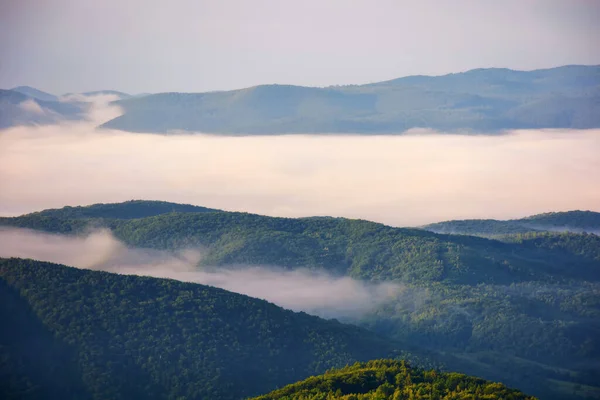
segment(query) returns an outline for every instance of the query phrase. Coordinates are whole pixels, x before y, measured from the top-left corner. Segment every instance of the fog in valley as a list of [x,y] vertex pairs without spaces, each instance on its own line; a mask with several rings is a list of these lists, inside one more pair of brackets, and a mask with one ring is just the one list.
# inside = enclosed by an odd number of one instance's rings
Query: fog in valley
[[22,229],[0,228],[0,257],[11,257],[30,258],[64,264],[81,268],[127,274],[167,278],[204,284],[266,300],[288,309],[305,312],[327,318],[341,318],[347,320],[358,318],[401,295],[404,290],[403,286],[395,283],[382,283],[374,284],[345,277],[332,276],[323,271],[310,271],[306,269],[287,270],[276,266],[244,266],[240,265],[221,267],[199,266],[203,252],[198,249],[184,249],[172,252],[149,249],[130,249],[114,238],[108,230],[97,230],[83,236],[71,236],[51,234]]
[[0,131],[0,215],[11,216],[48,208],[137,199],[160,200],[195,204],[214,208],[290,217],[325,215],[367,219],[397,226],[419,225],[443,220],[465,218],[505,218],[520,217],[541,212],[580,209],[600,210],[600,130],[566,131],[518,131],[493,136],[445,134],[422,130],[396,136],[306,135],[230,137],[201,134],[138,134],[95,129],[98,124],[119,114],[119,109],[109,103],[110,97],[96,98],[88,122],[68,122],[47,126],[21,126]]

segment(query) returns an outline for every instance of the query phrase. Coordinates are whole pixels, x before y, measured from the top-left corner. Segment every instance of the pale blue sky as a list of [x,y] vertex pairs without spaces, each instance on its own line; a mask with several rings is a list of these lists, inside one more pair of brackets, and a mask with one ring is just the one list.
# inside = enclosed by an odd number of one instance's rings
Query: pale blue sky
[[103,89],[121,90],[126,92],[201,91],[231,89],[267,83],[280,83],[318,86],[379,81],[412,74],[441,74],[481,67],[506,67],[516,69],[534,69],[569,64],[600,64],[600,0],[451,0],[427,1],[378,0],[362,1],[340,0],[228,0],[212,1],[190,0],[0,0],[0,87],[9,88],[18,85],[30,85],[56,94]]

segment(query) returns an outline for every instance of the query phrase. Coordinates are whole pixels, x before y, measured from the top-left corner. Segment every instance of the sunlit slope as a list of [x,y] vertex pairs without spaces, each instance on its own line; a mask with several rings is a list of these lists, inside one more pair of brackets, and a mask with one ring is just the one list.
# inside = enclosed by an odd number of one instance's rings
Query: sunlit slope
[[404,362],[385,360],[377,360],[364,363],[358,363],[341,369],[328,371],[326,374],[309,378],[303,381],[289,385],[265,395],[257,397],[254,400],[294,400],[325,399],[368,400],[435,399],[529,400],[534,398],[526,395],[517,390],[510,389],[503,385],[456,373],[441,373],[434,371],[428,371],[412,368]]

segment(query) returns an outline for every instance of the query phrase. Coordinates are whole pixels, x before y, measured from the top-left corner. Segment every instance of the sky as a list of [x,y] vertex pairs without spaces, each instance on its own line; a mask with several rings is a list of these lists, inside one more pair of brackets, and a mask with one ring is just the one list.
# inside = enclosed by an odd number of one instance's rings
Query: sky
[[269,0],[168,0],[0,0],[0,88],[28,85],[56,94],[110,89],[133,93],[176,91],[193,92],[232,89],[272,83],[318,86],[368,83],[414,74],[437,75],[487,67],[503,67],[526,70],[570,64],[600,64],[600,0],[521,0],[393,1],[309,0],[295,1]]

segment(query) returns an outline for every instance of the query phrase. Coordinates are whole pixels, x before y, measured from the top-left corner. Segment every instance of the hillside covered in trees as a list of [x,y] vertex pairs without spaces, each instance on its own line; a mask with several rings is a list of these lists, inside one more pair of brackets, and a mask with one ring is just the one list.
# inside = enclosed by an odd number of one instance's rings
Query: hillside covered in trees
[[367,221],[338,218],[275,218],[236,212],[163,213],[145,218],[123,219],[118,204],[109,207],[112,211],[104,218],[80,217],[88,212],[73,216],[67,209],[55,210],[51,214],[35,213],[20,217],[0,219],[0,225],[18,227],[71,235],[85,234],[92,227],[106,227],[128,246],[171,250],[200,247],[204,255],[198,267],[239,268],[255,265],[272,265],[291,270],[302,267],[371,282],[389,282],[402,284],[402,291],[388,303],[361,318],[345,320],[402,342],[445,354],[444,362],[454,370],[501,382],[546,399],[583,399],[600,397],[600,238],[595,234],[538,232],[502,236],[502,241],[463,235],[438,234],[420,229],[395,228]]
[[0,259],[0,310],[3,327],[0,331],[0,397],[4,399],[234,399],[262,393],[331,368],[379,357],[409,356],[400,344],[357,327],[285,310],[268,302],[206,286],[163,279],[120,275],[96,271],[82,270],[49,263],[19,259]]
[[359,363],[340,369],[333,369],[320,376],[311,377],[303,381],[289,385],[265,395],[257,397],[253,400],[326,400],[330,399],[353,400],[402,400],[406,399],[449,400],[471,399],[492,400],[533,400],[534,398],[500,384],[456,373],[443,373],[433,370],[424,370],[413,368],[405,361],[375,360],[364,363]]
[[579,232],[600,233],[600,213],[589,211],[569,211],[567,212],[554,212],[535,215],[519,219],[507,220],[479,219],[445,221],[424,226],[423,228],[430,231],[439,233],[471,235],[490,237],[496,237],[505,235],[534,232]]
[[[200,246],[206,250],[202,263],[206,265],[244,264],[249,265],[274,265],[290,268],[301,267],[318,268],[356,278],[376,281],[389,280],[418,283],[434,282],[457,283],[473,285],[484,283],[507,284],[531,280],[551,282],[574,279],[600,280],[600,265],[593,247],[583,252],[557,242],[550,246],[543,246],[538,237],[536,246],[529,246],[527,237],[516,243],[505,243],[500,241],[454,235],[441,235],[418,229],[391,227],[368,221],[326,217],[300,218],[277,218],[237,212],[170,212],[174,206],[163,207],[163,212],[152,217],[131,219],[121,216],[135,205],[134,213],[144,213],[153,206],[153,202],[127,202],[114,205],[105,205],[44,211],[13,218],[0,218],[0,226],[11,226],[57,233],[73,234],[87,232],[91,228],[106,227],[128,246],[161,249],[176,249]],[[94,212],[101,206],[103,211]],[[99,219],[98,214],[107,216]]]
[[121,203],[101,203],[88,206],[65,207],[58,209],[50,209],[31,214],[42,217],[66,219],[97,218],[120,219],[132,219],[141,218],[171,213],[188,213],[211,212],[220,211],[214,209],[186,204],[182,204],[160,201],[131,200]]

